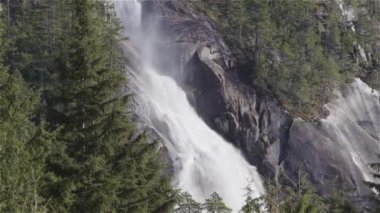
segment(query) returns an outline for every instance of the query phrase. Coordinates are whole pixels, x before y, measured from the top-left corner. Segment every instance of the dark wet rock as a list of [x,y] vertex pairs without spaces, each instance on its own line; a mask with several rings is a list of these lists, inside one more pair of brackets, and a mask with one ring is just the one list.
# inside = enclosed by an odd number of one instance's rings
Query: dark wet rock
[[[165,54],[171,61],[170,63],[176,65],[171,74],[187,92],[190,101],[205,122],[229,141],[242,150],[246,157],[252,164],[256,165],[261,173],[269,176],[273,175],[275,167],[280,163],[281,149],[287,138],[287,134],[291,121],[288,114],[281,109],[277,101],[271,97],[257,97],[255,90],[238,77],[235,65],[236,63],[222,37],[209,18],[197,13],[191,5],[182,1],[157,1],[146,3],[148,8],[156,8],[160,14],[161,26],[166,35],[157,43],[163,47],[160,52]],[[172,68],[167,63],[157,66],[167,66],[166,70]]]

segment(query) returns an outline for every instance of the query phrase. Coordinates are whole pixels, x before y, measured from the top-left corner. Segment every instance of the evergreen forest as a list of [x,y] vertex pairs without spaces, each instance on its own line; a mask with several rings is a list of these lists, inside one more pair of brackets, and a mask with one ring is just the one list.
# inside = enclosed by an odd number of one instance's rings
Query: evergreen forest
[[314,120],[324,116],[323,105],[331,99],[334,86],[339,83],[352,81],[354,77],[359,77],[366,81],[372,88],[379,88],[379,77],[380,69],[379,54],[380,49],[378,43],[380,32],[378,25],[380,18],[380,2],[376,0],[308,1],[288,0],[284,1],[266,0],[217,1],[209,0],[202,0],[195,3],[196,7],[201,10],[215,22],[218,28],[223,35],[239,65],[238,70],[244,80],[263,94],[276,97],[291,114],[309,120]]
[[155,143],[146,143],[144,134],[136,135],[126,107],[131,95],[123,90],[126,80],[123,70],[124,57],[118,45],[120,38],[120,26],[111,3],[87,0],[45,0],[39,1],[27,0],[21,1],[1,1],[0,99],[1,103],[0,146],[0,212],[166,212],[173,207],[176,192],[172,188],[168,178],[163,172]]

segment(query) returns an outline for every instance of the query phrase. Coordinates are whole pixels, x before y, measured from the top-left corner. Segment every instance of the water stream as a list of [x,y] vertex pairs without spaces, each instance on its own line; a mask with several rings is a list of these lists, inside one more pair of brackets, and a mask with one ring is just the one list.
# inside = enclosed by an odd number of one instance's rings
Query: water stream
[[189,102],[185,92],[172,78],[162,75],[163,70],[158,70],[150,62],[151,58],[159,59],[160,55],[155,54],[155,36],[159,33],[152,27],[147,27],[142,30],[141,21],[142,9],[140,3],[134,0],[114,0],[117,13],[122,22],[126,34],[137,48],[140,55],[142,69],[131,71],[133,78],[130,83],[134,84],[133,90],[139,103],[140,116],[144,117],[145,122],[160,135],[168,151],[174,167],[173,184],[181,189],[190,193],[196,201],[203,202],[212,192],[217,192],[224,200],[226,204],[237,212],[244,202],[245,189],[249,184],[257,197],[264,191],[260,177],[253,166],[248,164],[239,151],[210,128],[197,114]]

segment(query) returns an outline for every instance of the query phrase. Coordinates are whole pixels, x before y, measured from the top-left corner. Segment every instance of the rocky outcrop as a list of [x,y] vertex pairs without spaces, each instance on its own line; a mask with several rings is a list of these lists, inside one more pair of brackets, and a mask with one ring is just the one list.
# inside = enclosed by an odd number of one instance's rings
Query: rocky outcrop
[[206,123],[232,143],[243,151],[247,159],[258,168],[261,173],[269,176],[273,175],[275,168],[280,162],[283,156],[282,149],[286,143],[291,122],[288,113],[281,109],[277,101],[271,97],[257,97],[255,90],[246,84],[238,77],[235,62],[221,36],[215,29],[211,20],[195,11],[190,4],[179,1],[153,1],[143,3],[151,15],[152,11],[159,14],[164,35],[158,45],[162,45],[160,54],[164,53],[172,61],[157,66],[166,66],[166,70],[171,68],[174,64],[175,68],[171,75],[187,90],[189,100]]
[[338,183],[344,183],[347,188],[353,191],[358,195],[364,195],[369,192],[368,187],[364,185],[364,180],[374,181],[371,176],[368,164],[376,161],[376,154],[380,151],[379,134],[380,108],[379,95],[360,80],[356,79],[353,83],[341,87],[335,91],[335,99],[325,107],[330,111],[330,115],[316,124],[309,123],[299,119],[295,119],[291,128],[288,142],[287,157],[284,162],[284,169],[289,176],[295,176],[300,167],[310,174],[310,178],[320,187],[317,188],[324,192],[331,187],[332,181],[335,177]]
[[337,99],[325,107],[331,112],[327,118],[318,123],[305,122],[300,119],[292,120],[286,111],[282,109],[275,98],[263,96],[258,96],[253,88],[243,83],[245,79],[239,79],[235,62],[221,36],[215,29],[211,20],[196,11],[191,4],[185,1],[156,1],[143,2],[144,6],[149,13],[153,11],[161,17],[160,23],[165,35],[158,43],[161,47],[161,54],[167,55],[167,61],[159,65],[173,70],[171,74],[187,92],[189,99],[199,114],[206,122],[210,126],[243,151],[247,159],[256,166],[262,175],[269,177],[273,175],[280,164],[289,182],[296,182],[299,170],[303,170],[307,172],[314,183],[322,193],[330,191],[332,182],[337,178],[339,182],[354,190],[358,196],[368,194],[368,189],[364,186],[362,180],[368,178],[366,164],[374,160],[379,138],[377,134],[379,110],[378,94],[373,93],[360,80],[336,90]]
[[210,50],[207,46],[201,46],[194,54],[184,68],[185,76],[185,83],[191,96],[193,104],[199,113],[209,125],[243,151],[250,162],[258,167],[261,172],[269,175],[273,172],[274,167],[279,163],[280,151],[280,144],[285,143],[290,122],[288,114],[281,110],[277,103],[274,99],[268,97],[258,98],[254,90],[240,81],[235,72],[224,69],[214,60]]

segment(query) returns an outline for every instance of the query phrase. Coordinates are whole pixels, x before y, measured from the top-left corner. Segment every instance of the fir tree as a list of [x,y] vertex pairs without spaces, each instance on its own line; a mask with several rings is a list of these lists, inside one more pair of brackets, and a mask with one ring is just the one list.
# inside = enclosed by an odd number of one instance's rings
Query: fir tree
[[248,186],[247,185],[246,192],[246,199],[244,204],[241,210],[242,213],[260,213],[263,209],[263,197],[254,198],[253,195],[253,190]]
[[202,212],[202,208],[201,204],[195,201],[189,193],[185,192],[184,192],[180,194],[178,198],[177,205],[178,206],[175,211],[177,213],[200,213]]
[[5,53],[9,48],[4,28],[3,18],[0,22],[0,212],[41,212],[45,210],[45,201],[39,194],[44,183],[43,178],[45,170],[45,160],[46,156],[49,152],[51,135],[44,130],[43,124],[36,125],[30,120],[37,117],[38,95],[28,87],[23,80],[19,72],[15,71],[11,73],[5,63],[7,56]]
[[[375,181],[365,181],[365,182],[371,189],[376,190],[377,195],[376,193],[374,196],[374,208],[371,209],[371,212],[379,212],[380,210],[380,183]],[[376,181],[380,179],[380,163],[372,163],[369,165],[373,172],[372,174]],[[379,157],[380,159],[380,154]]]
[[68,10],[72,12],[69,30],[64,31],[62,48],[57,59],[56,86],[53,90],[52,105],[49,111],[49,120],[53,128],[59,130],[59,137],[49,161],[50,177],[50,183],[45,195],[49,197],[53,210],[63,211],[86,212],[122,211],[129,212],[166,212],[171,209],[175,199],[175,194],[168,181],[162,173],[160,162],[157,157],[155,144],[146,144],[143,135],[133,140],[133,127],[125,110],[129,96],[122,92],[122,88],[125,83],[125,78],[120,66],[112,66],[119,62],[121,55],[115,55],[114,49],[117,44],[118,30],[111,31],[105,15],[104,6],[102,2],[86,0],[67,0]]
[[7,30],[8,39],[11,47],[8,52],[8,57],[7,62],[11,70],[18,70],[23,76],[26,81],[35,88],[43,88],[48,76],[48,70],[52,65],[52,39],[54,39],[53,32],[54,19],[52,15],[54,1],[43,0],[35,1],[21,0],[23,1],[15,1],[9,6],[13,8],[14,12],[10,14],[11,23]]
[[327,198],[327,202],[329,205],[329,212],[336,213],[353,213],[357,212],[353,205],[350,202],[347,196],[347,192],[342,190],[336,190],[331,193],[333,194]]
[[215,192],[210,195],[210,198],[206,199],[204,204],[203,205],[203,209],[204,209],[209,213],[230,213],[232,210],[224,204],[224,203],[221,197]]
[[[341,80],[348,81],[357,76],[363,77],[365,81],[374,87],[378,86],[377,77],[380,64],[377,56],[378,49],[376,45],[377,34],[375,26],[380,16],[378,1],[359,1],[355,0],[345,1],[345,5],[350,8],[354,8],[357,19],[353,22],[357,30],[353,30],[351,22],[342,19],[338,3],[334,1],[267,1],[260,0],[224,1],[219,3],[203,0],[201,5],[206,8],[205,12],[213,18],[237,61],[237,67],[242,80],[251,79],[246,82],[251,84],[261,94],[268,95],[274,95],[293,116],[299,116],[305,119],[312,119],[319,118],[322,112],[321,108],[330,97],[333,85]],[[359,44],[364,50],[368,59],[366,62],[359,57]]]

